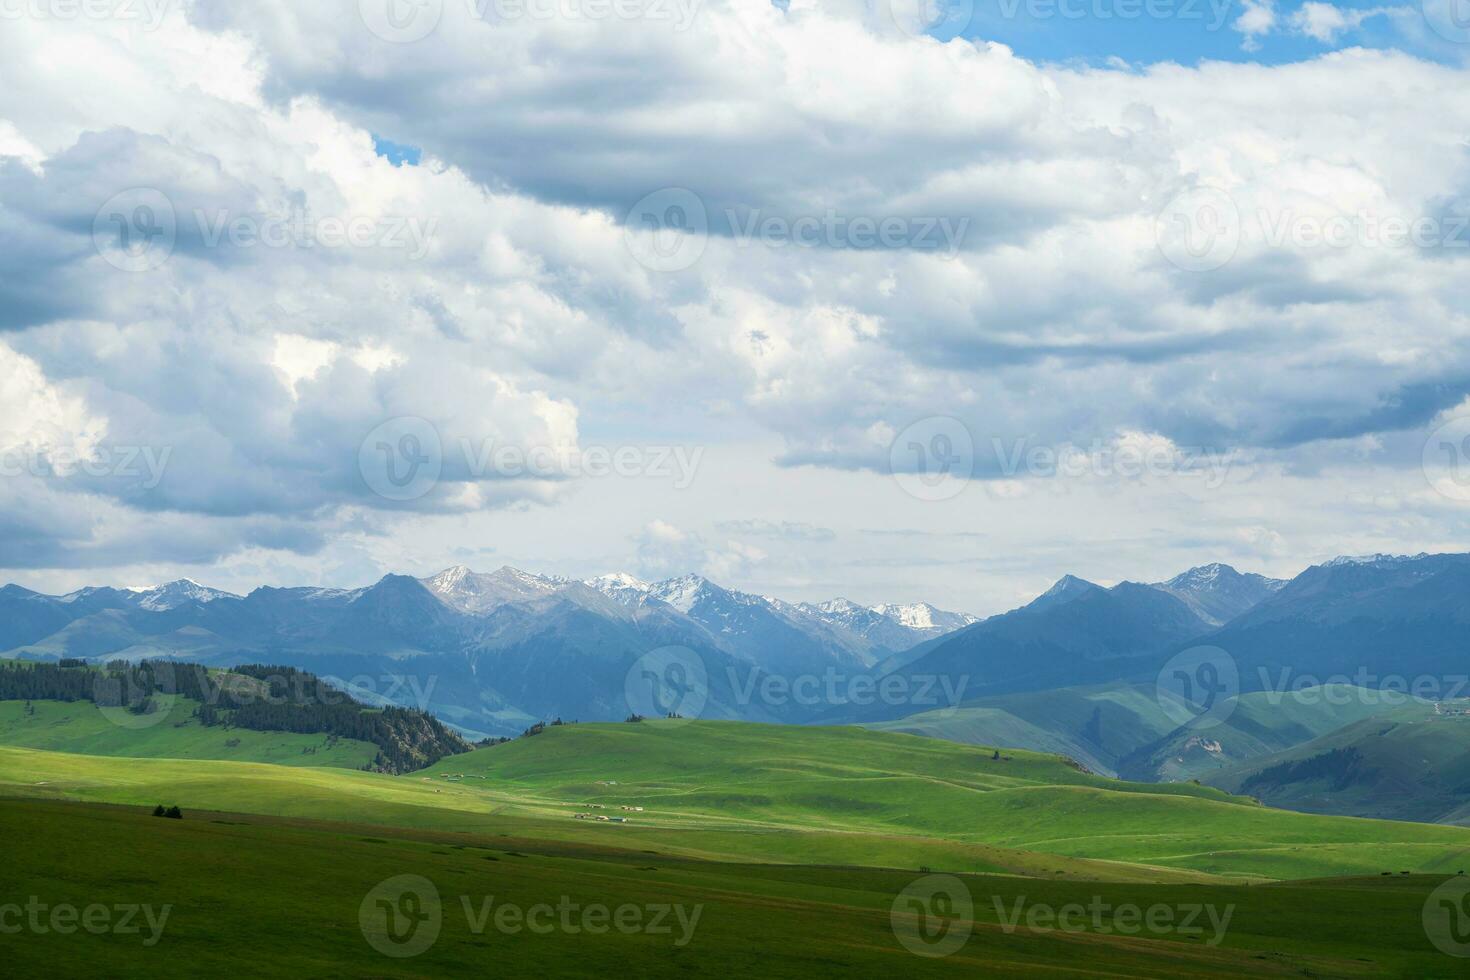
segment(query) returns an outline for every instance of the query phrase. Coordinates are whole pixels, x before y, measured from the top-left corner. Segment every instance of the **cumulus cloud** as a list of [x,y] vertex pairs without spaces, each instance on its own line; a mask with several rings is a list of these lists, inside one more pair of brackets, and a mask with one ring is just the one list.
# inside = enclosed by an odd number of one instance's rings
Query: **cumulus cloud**
[[[161,480],[43,467],[14,484],[43,518],[17,526],[11,567],[114,562],[147,526],[199,561],[273,548],[308,555],[343,537],[398,549],[417,522],[564,503],[576,490],[554,462],[591,437],[603,445],[672,432],[689,444],[766,439],[779,466],[822,474],[889,473],[897,436],[929,418],[954,418],[973,436],[973,473],[997,482],[992,501],[1025,501],[1024,481],[994,463],[993,444],[1081,448],[1136,437],[1178,447],[1258,453],[1304,471],[1367,461],[1413,465],[1417,430],[1470,393],[1463,255],[1446,232],[1470,188],[1469,107],[1439,95],[1465,86],[1464,71],[1393,52],[1343,51],[1295,64],[1074,68],[1031,64],[1000,44],[907,37],[852,5],[709,0],[684,22],[474,17],[474,5],[447,3],[438,28],[410,44],[375,36],[354,0],[241,4],[196,0],[147,31],[104,21],[12,21],[0,42],[0,253],[12,274],[0,279],[0,365],[25,409],[89,452],[170,454]],[[683,514],[656,528],[641,509],[615,532],[653,570],[749,573],[768,557],[739,538],[790,539],[834,525],[821,517],[697,530]],[[630,208],[666,189],[681,189],[677,214],[697,255],[664,268],[630,245]],[[382,493],[362,462],[381,450],[435,463],[433,485],[419,495]],[[1291,27],[1329,43],[1374,13],[1306,3]],[[1281,25],[1265,1],[1249,3],[1235,25],[1250,45]],[[419,165],[396,165],[375,152],[375,137],[423,148]],[[1390,241],[1388,225],[1436,219],[1439,239]],[[495,462],[502,448],[552,461],[531,471]],[[710,514],[741,514],[724,498]]]
[[1344,34],[1359,27],[1367,19],[1380,16],[1392,16],[1406,9],[1402,7],[1379,7],[1364,9],[1343,8],[1331,3],[1308,0],[1291,16],[1291,25],[1297,31],[1325,44],[1333,44]]
[[1242,12],[1232,25],[1233,29],[1244,35],[1241,47],[1247,51],[1259,50],[1261,44],[1260,39],[1270,33],[1276,28],[1277,22],[1274,0],[1243,0]]

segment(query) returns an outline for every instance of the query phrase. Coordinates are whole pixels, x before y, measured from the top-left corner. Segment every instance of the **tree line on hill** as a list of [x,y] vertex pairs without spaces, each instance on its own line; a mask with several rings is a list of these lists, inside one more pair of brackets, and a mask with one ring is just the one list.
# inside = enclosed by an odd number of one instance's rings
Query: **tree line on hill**
[[315,675],[294,668],[252,664],[213,674],[200,665],[168,661],[114,662],[98,669],[74,660],[61,663],[0,663],[0,700],[92,701],[104,707],[123,707],[140,715],[163,709],[164,696],[178,696],[197,703],[193,713],[203,725],[306,734],[323,734],[375,744],[378,754],[364,769],[398,774],[426,767],[440,759],[469,750],[470,744],[425,711],[399,707],[373,708],[360,703]]

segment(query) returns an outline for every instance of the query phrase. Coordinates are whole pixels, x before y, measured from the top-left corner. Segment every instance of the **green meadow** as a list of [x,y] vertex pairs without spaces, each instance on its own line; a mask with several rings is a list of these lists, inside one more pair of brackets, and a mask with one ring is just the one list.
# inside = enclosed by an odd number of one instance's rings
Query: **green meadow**
[[[374,977],[481,975],[687,977],[991,976],[1022,977],[1461,977],[1463,964],[1434,950],[1421,927],[1422,909],[1440,877],[1397,876],[1276,884],[1155,884],[969,874],[957,877],[967,909],[944,908],[935,936],[959,940],[944,956],[918,955],[903,944],[932,930],[907,895],[924,877],[913,870],[703,861],[616,845],[522,839],[493,832],[451,832],[189,811],[181,821],[155,819],[143,808],[0,799],[0,839],[26,842],[0,862],[0,922],[22,922],[29,903],[41,927],[0,932],[0,950],[9,976],[86,975],[146,978],[220,975]],[[421,899],[412,948],[391,946],[388,926],[373,917],[379,901],[409,874]],[[50,927],[58,906],[97,913],[95,931],[61,918],[62,931]],[[143,909],[119,932],[126,908]],[[1054,916],[1075,913],[1060,929]]]
[[49,701],[0,701],[0,745],[111,757],[141,757],[185,759],[214,759],[263,762],[291,766],[337,767],[357,770],[372,761],[378,749],[370,743],[324,736],[205,726],[192,716],[193,702],[179,697],[175,706],[161,722],[146,718],[129,727],[126,723],[134,720],[125,712],[113,708],[113,716],[126,722],[120,725],[90,701],[63,702]]
[[403,776],[231,760],[156,758],[118,759],[0,745],[0,795],[146,805],[357,822],[424,830],[511,834],[519,837],[618,846],[718,861],[860,865],[1146,881],[1282,880],[1386,872],[1452,873],[1470,867],[1470,830],[1457,827],[1312,815],[1270,809],[1206,786],[1125,783],[1083,773],[1057,757],[1018,751],[997,752],[933,739],[850,728],[803,728],[724,722],[660,722],[572,725],[443,760],[433,768]]

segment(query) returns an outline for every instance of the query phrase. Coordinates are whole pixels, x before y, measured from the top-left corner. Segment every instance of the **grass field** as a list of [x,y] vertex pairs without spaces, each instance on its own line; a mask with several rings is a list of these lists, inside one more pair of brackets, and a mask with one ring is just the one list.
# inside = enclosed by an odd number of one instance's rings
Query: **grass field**
[[[1470,867],[1470,829],[1319,816],[1268,809],[1204,786],[1118,783],[1078,771],[1054,757],[1022,752],[993,753],[944,741],[855,729],[819,729],[712,722],[557,726],[540,735],[446,759],[432,769],[406,776],[208,760],[136,759],[125,765],[93,756],[0,746],[0,794],[244,812],[575,842],[598,842],[710,860],[859,865],[1150,881],[1209,881],[1231,876],[1277,880],[1392,871],[1447,873]],[[577,814],[627,818],[626,825],[573,818]]]
[[[881,976],[1162,977],[1288,976],[1425,978],[1462,976],[1464,964],[1433,949],[1420,922],[1426,897],[1443,879],[1416,875],[1250,886],[1104,883],[965,874],[957,880],[967,909],[921,902],[916,890],[932,880],[911,871],[707,862],[587,844],[195,812],[178,821],[156,819],[139,809],[71,803],[0,800],[0,840],[27,842],[0,862],[0,921],[21,928],[0,930],[0,953],[9,976],[94,975],[148,978],[204,975],[398,977],[489,974],[580,977]],[[924,956],[908,951],[922,927],[941,922],[958,943],[946,956]],[[77,908],[69,934],[51,928],[57,908]],[[1069,907],[1099,910],[1070,918],[1058,932],[1043,913],[1066,914]],[[420,918],[390,921],[380,900]],[[417,905],[404,905],[401,876],[408,875]],[[75,925],[82,914],[96,915],[89,930]],[[116,931],[128,916],[138,932]]]
[[93,702],[0,701],[0,745],[112,757],[136,757],[190,759],[220,759],[297,766],[334,767],[358,769],[373,761],[378,747],[366,742],[312,735],[204,726],[191,716],[193,702],[180,698],[163,722],[131,729],[114,723]]

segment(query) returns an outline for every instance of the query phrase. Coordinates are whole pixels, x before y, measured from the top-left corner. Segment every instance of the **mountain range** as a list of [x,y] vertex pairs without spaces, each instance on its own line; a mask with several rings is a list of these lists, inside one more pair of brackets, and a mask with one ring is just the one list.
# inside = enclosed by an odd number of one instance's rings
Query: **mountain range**
[[[1343,558],[1315,566],[1286,582],[1207,563],[1162,582],[1103,586],[1069,575],[1024,607],[982,620],[919,603],[792,602],[728,589],[695,574],[649,583],[622,572],[582,581],[509,569],[480,574],[460,565],[423,579],[393,574],[360,589],[261,588],[241,597],[183,580],[148,589],[89,588],[51,597],[12,585],[0,590],[0,655],[32,659],[172,657],[211,664],[279,663],[347,682],[363,696],[427,709],[472,737],[510,734],[549,718],[612,719],[629,713],[628,685],[641,656],[669,647],[683,648],[700,660],[708,688],[697,711],[705,717],[800,723],[891,723],[943,707],[999,711],[1037,747],[1072,746],[1074,756],[1099,769],[1168,779],[1179,765],[1147,762],[1149,752],[1168,760],[1176,718],[1117,711],[1118,702],[1061,692],[1128,688],[1158,700],[1153,685],[1161,667],[1180,651],[1208,643],[1234,658],[1241,692],[1342,681],[1369,688],[1386,675],[1449,677],[1464,662],[1460,647],[1470,621],[1470,555]],[[834,676],[843,684],[806,698],[790,696],[793,679]],[[850,697],[853,689],[895,682],[899,697]],[[1034,703],[1016,715],[1001,702],[1022,694]],[[1295,742],[1257,739],[1262,751],[1283,751]],[[904,694],[931,691],[929,702]],[[1242,763],[1249,753],[1216,762]]]
[[432,710],[470,735],[504,735],[551,717],[606,719],[626,716],[625,677],[640,656],[665,647],[686,647],[703,662],[709,678],[708,716],[801,721],[821,716],[820,706],[758,704],[736,691],[773,675],[785,677],[826,673],[862,674],[930,638],[975,622],[975,617],[921,603],[863,606],[841,598],[819,604],[791,602],[730,590],[694,574],[649,584],[623,573],[584,581],[538,575],[507,567],[485,574],[458,565],[422,580],[394,574],[361,589],[260,588],[243,597],[182,580],[146,589],[86,588],[61,596],[48,596],[12,585],[0,590],[0,653],[23,658],[139,659],[164,656],[220,665],[262,661],[297,666],[343,681],[355,680],[360,694]]

